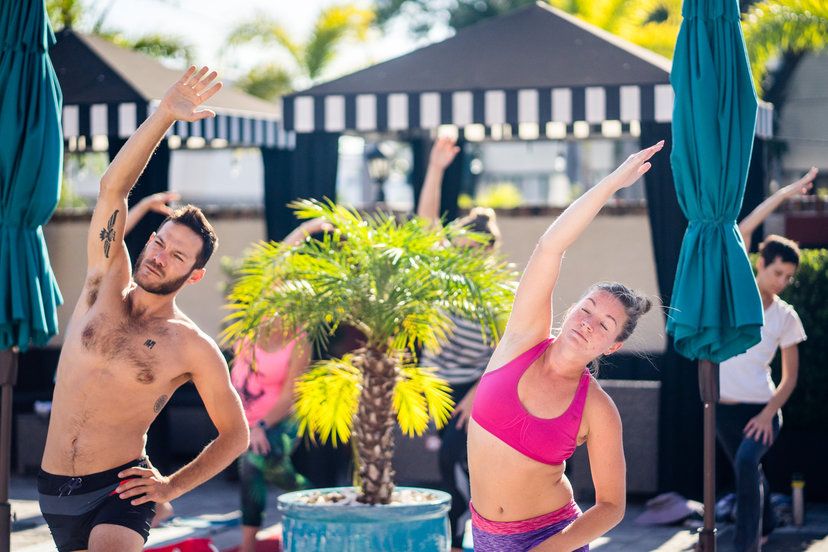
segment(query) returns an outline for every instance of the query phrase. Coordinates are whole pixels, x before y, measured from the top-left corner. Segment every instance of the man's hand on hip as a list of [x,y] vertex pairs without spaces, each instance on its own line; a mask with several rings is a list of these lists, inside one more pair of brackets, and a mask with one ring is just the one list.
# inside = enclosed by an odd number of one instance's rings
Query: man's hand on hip
[[169,477],[164,476],[155,468],[150,465],[150,468],[135,467],[129,468],[119,473],[118,477],[123,480],[116,490],[122,500],[138,497],[130,501],[132,505],[138,505],[149,502],[166,502],[178,497],[180,493],[176,492]]

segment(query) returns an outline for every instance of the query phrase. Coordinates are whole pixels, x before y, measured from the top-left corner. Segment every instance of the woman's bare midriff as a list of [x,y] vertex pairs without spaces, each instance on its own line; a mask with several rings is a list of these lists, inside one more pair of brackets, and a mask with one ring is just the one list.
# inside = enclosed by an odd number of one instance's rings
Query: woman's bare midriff
[[470,418],[468,430],[468,446],[469,468],[471,475],[471,500],[476,511],[485,518],[494,521],[519,521],[550,513],[567,505],[573,498],[571,485],[564,474],[565,464],[549,465],[534,460],[517,451],[478,425],[474,420]]

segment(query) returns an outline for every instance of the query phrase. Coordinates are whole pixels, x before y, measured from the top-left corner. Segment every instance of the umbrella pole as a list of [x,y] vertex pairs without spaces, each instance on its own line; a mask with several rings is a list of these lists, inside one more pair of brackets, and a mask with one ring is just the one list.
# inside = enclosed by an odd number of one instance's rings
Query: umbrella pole
[[10,548],[11,514],[9,499],[9,488],[11,444],[12,404],[12,390],[17,374],[17,352],[13,350],[0,351],[0,385],[2,389],[0,396],[0,552],[8,552]]
[[704,405],[704,452],[704,482],[703,486],[704,504],[704,525],[699,531],[699,550],[703,552],[716,552],[715,503],[715,472],[716,432],[716,405],[719,399],[719,364],[704,360],[699,360],[699,386],[701,398]]

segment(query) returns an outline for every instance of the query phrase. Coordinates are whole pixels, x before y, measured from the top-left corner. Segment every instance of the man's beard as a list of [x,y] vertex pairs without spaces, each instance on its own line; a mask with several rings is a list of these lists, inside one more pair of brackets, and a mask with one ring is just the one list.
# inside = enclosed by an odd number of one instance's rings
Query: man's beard
[[156,283],[143,282],[143,277],[139,276],[142,265],[146,262],[158,275],[162,274],[162,270],[150,261],[143,258],[146,247],[142,251],[137,260],[135,266],[135,274],[134,279],[137,285],[149,293],[157,295],[168,295],[177,292],[185,283],[189,278],[191,274],[189,273],[173,280],[163,281]]

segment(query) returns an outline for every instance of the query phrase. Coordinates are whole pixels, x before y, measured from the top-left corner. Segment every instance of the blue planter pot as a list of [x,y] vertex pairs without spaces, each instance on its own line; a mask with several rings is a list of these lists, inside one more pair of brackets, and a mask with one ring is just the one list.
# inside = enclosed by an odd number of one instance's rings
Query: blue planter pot
[[419,489],[433,494],[438,497],[430,502],[405,505],[311,505],[300,502],[300,498],[311,493],[341,490],[346,488],[328,488],[285,493],[278,498],[278,506],[283,515],[283,552],[397,552],[448,552],[450,548],[450,532],[447,514],[450,507],[451,496],[444,492],[427,489]]

